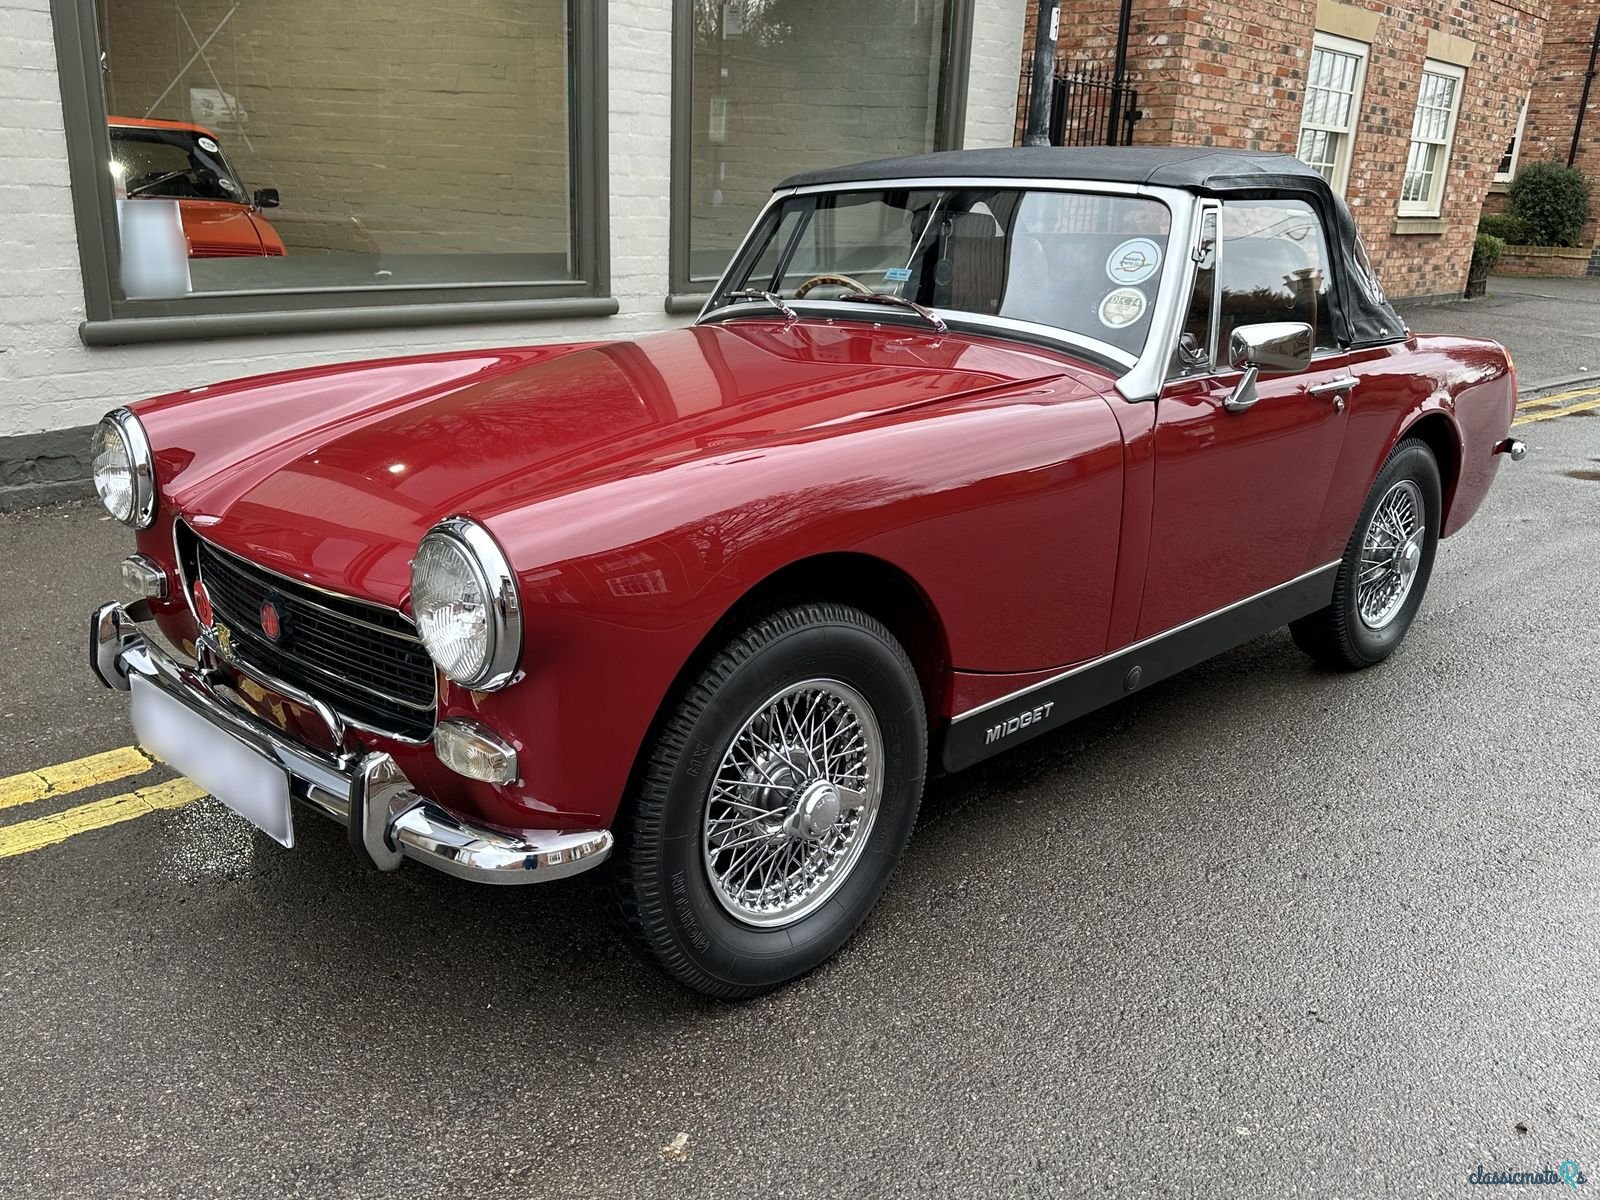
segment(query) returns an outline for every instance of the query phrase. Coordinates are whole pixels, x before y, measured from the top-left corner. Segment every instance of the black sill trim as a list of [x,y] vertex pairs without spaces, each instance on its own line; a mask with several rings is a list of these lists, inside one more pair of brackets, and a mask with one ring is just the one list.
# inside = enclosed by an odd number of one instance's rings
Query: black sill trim
[[1061,678],[1050,680],[995,705],[952,720],[947,726],[942,757],[945,770],[956,771],[1061,726],[1143,688],[1325,607],[1331,600],[1340,563],[1333,563],[1230,607],[1090,663]]
[[612,316],[620,310],[616,298],[574,298],[468,303],[437,303],[269,312],[210,314],[181,317],[141,317],[83,321],[78,333],[85,346],[100,346],[231,337],[532,320]]

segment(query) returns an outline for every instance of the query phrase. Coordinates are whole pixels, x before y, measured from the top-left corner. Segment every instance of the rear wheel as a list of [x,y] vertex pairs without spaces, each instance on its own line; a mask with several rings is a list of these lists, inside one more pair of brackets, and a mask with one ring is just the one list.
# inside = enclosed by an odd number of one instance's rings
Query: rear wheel
[[1323,664],[1344,669],[1359,669],[1374,665],[1390,655],[1404,637],[1422,601],[1437,550],[1442,508],[1442,487],[1437,463],[1430,449],[1418,439],[1401,440],[1380,470],[1340,565],[1330,606],[1290,625],[1296,645]]
[[664,723],[646,761],[631,811],[623,815],[609,868],[613,910],[636,950],[676,981],[708,995],[735,999],[761,993],[812,969],[841,948],[878,900],[907,841],[920,803],[926,755],[926,723],[920,687],[902,647],[882,625],[857,610],[834,604],[810,604],[784,610],[752,625],[713,658]]

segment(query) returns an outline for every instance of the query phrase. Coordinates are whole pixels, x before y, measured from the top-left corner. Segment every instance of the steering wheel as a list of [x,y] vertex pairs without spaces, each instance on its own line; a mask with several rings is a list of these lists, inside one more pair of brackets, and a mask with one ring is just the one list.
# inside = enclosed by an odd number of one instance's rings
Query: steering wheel
[[824,273],[810,277],[796,288],[793,298],[797,300],[803,299],[814,288],[825,285],[836,285],[843,286],[863,295],[875,295],[872,289],[854,278],[843,274]]

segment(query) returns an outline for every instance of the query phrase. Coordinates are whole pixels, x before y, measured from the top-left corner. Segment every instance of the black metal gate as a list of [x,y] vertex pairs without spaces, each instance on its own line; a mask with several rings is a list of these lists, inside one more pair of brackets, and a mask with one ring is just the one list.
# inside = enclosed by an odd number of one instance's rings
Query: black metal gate
[[1061,61],[1053,81],[1049,131],[1050,142],[1057,146],[1131,145],[1134,125],[1138,118],[1137,91],[1125,82],[1117,80],[1113,71],[1102,64],[1090,64]]

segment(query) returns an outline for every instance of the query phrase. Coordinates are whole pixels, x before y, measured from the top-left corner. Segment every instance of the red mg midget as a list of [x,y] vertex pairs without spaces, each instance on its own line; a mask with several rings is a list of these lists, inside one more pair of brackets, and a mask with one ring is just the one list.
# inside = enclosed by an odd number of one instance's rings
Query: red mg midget
[[1304,652],[1332,667],[1367,668],[1393,653],[1421,605],[1439,542],[1471,519],[1505,455],[1516,399],[1512,363],[1495,342],[1412,335],[1383,297],[1344,206],[1318,175],[1288,157],[1188,148],[1022,149],[934,154],[810,173],[781,184],[692,327],[627,341],[462,352],[288,372],[165,395],[108,414],[95,435],[95,483],[109,511],[137,530],[138,551],[121,568],[133,597],[92,614],[90,662],[104,684],[128,691],[139,741],[287,847],[304,811],[345,823],[354,855],[382,871],[413,860],[479,883],[526,883],[602,868],[617,922],[644,957],[683,985],[725,999],[753,995],[804,973],[837,952],[874,906],[910,837],[930,762],[954,771],[1286,623]]

